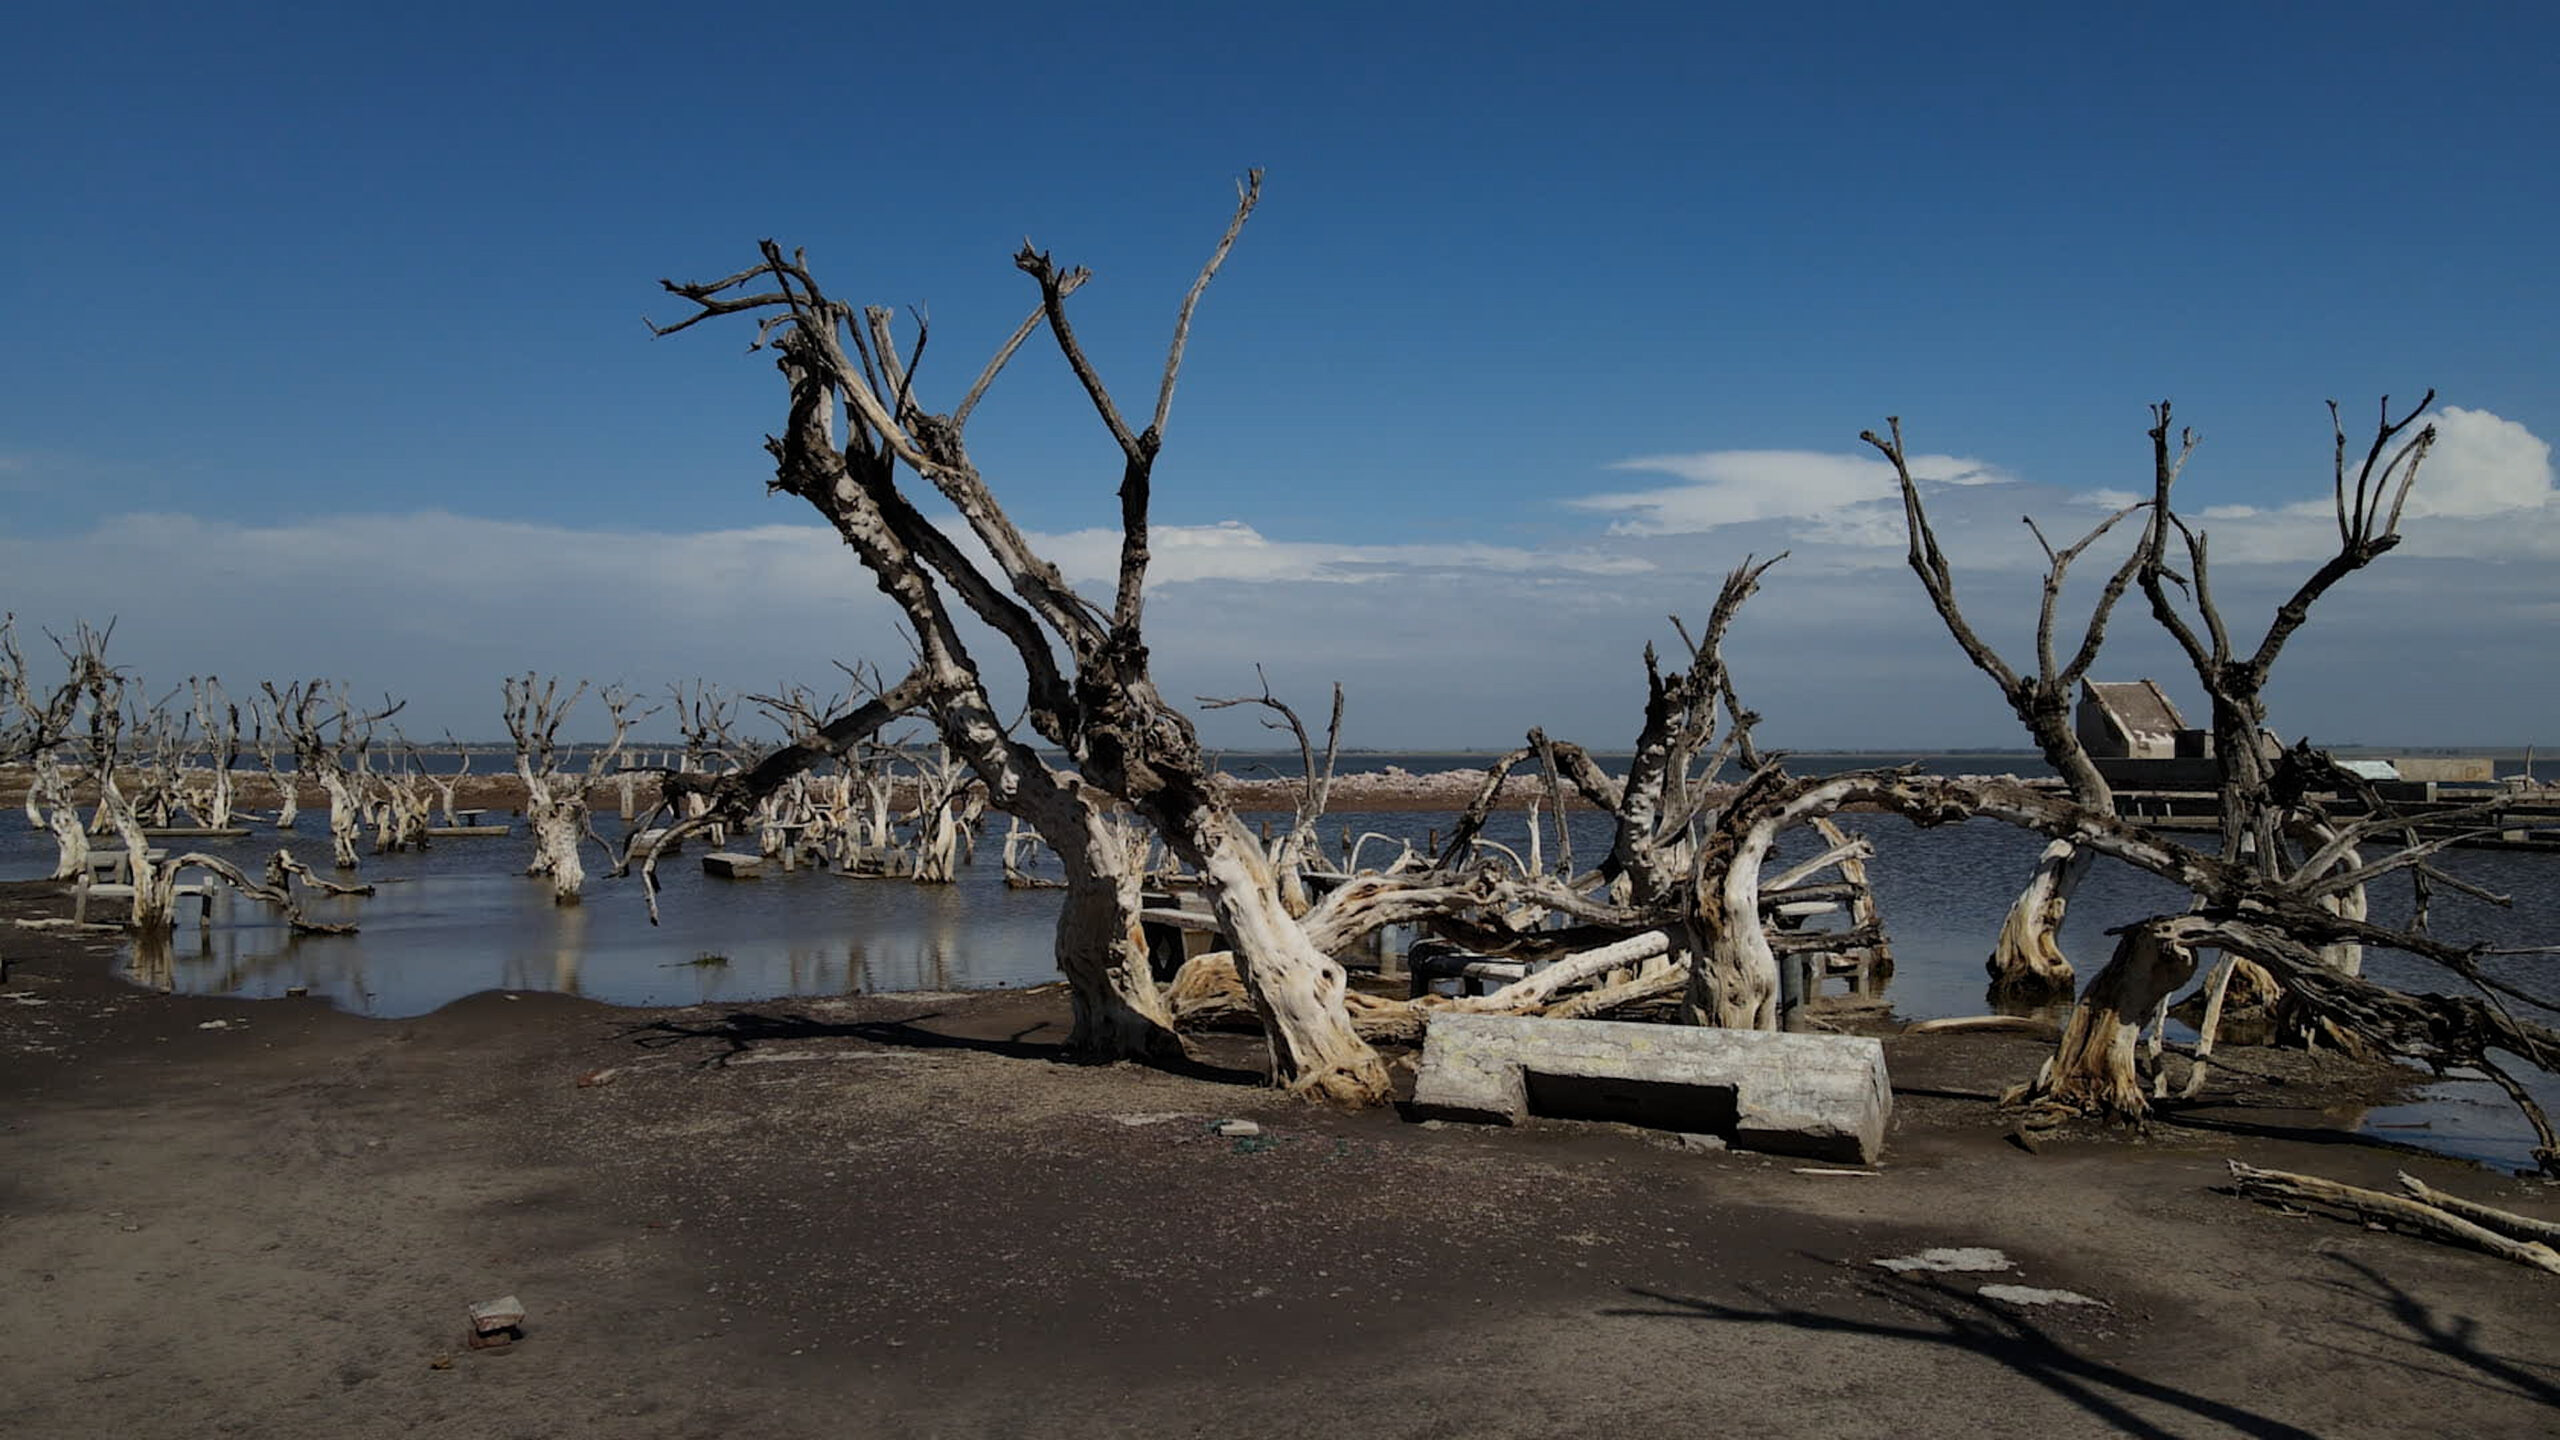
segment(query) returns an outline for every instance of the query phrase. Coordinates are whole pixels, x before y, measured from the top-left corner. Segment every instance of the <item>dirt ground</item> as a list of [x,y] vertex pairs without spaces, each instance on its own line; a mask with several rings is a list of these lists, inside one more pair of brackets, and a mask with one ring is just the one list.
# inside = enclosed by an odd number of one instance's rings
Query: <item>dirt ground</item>
[[[2560,1279],[2408,1236],[2265,1208],[2221,1191],[2226,1155],[2387,1188],[2393,1171],[2547,1217],[2560,1212],[2546,1187],[2351,1140],[2317,1109],[2334,1092],[2278,1066],[2227,1076],[2206,1105],[2144,1135],[2011,1142],[1990,1097],[2032,1066],[2038,1046],[2015,1037],[1914,1037],[1888,1042],[1898,1105],[1886,1161],[1871,1174],[1683,1147],[1663,1136],[1554,1122],[1503,1132],[1309,1110],[1257,1087],[1249,1042],[1208,1040],[1196,1074],[1059,1064],[1065,1002],[1055,992],[778,1002],[734,1009],[630,1011],[544,994],[482,994],[417,1020],[369,1022],[309,1001],[242,1002],[153,995],[111,977],[114,937],[0,929],[0,1435],[33,1437],[969,1435],[1468,1436],[2539,1435],[2560,1431]],[[528,1310],[523,1340],[503,1351],[464,1348],[466,1306],[512,1292]],[[1893,1273],[1873,1261],[1968,1245],[2004,1252],[2005,1273]],[[1986,1281],[2076,1292],[2097,1305],[2016,1304],[1978,1293]],[[58,914],[53,886],[0,886],[0,917]],[[1230,1115],[1260,1120],[1262,1137],[1221,1139],[1208,1126]]]

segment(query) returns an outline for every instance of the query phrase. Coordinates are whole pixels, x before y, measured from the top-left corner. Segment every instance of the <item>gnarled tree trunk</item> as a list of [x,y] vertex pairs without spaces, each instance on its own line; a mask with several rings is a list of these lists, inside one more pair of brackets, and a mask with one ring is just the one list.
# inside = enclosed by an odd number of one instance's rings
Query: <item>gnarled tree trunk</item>
[[2048,842],[2027,885],[2008,911],[1986,967],[1995,994],[2016,999],[2070,995],[2076,980],[2075,971],[2059,946],[2059,934],[2075,891],[2093,858],[2067,840]]
[[1204,807],[1167,835],[1207,882],[1212,908],[1233,947],[1239,971],[1269,1040],[1277,1080],[1294,1094],[1352,1107],[1383,1103],[1391,1090],[1383,1060],[1353,1029],[1345,1005],[1349,979],[1340,964],[1314,947],[1282,900],[1274,868],[1242,821],[1222,808]]
[[53,836],[57,849],[57,862],[50,878],[58,880],[75,880],[88,872],[91,853],[89,830],[72,795],[70,781],[48,754],[38,753],[26,806],[32,818],[41,812],[41,823]]
[[2089,985],[2074,1010],[2055,1055],[2046,1062],[2038,1079],[2010,1100],[2025,1100],[2101,1118],[2136,1120],[2149,1112],[2149,1101],[2138,1067],[2137,1043],[2142,1028],[2164,1001],[2193,978],[2196,963],[2192,949],[2171,937],[2170,922],[2154,920],[2132,928],[2122,936],[2109,963]]

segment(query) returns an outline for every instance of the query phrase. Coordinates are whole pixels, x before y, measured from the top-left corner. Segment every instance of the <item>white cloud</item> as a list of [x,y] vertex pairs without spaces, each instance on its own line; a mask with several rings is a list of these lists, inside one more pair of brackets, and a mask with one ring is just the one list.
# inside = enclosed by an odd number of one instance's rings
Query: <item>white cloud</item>
[[[1314,695],[1335,678],[1350,687],[1353,744],[1507,745],[1533,723],[1598,744],[1624,743],[1642,699],[1637,654],[1647,640],[1671,644],[1665,614],[1702,620],[1722,573],[1749,553],[1793,549],[1737,624],[1730,654],[1772,746],[2006,744],[2015,731],[1992,689],[1965,665],[1901,563],[1901,518],[1886,471],[1882,494],[1718,524],[1710,538],[1664,524],[1665,507],[1615,508],[1616,530],[1551,547],[1363,536],[1361,543],[1287,539],[1242,522],[1157,528],[1150,634],[1166,694],[1235,693],[1262,661],[1286,694]],[[812,524],[671,533],[519,523],[432,512],[249,524],[172,514],[117,516],[76,535],[0,534],[6,606],[35,628],[118,615],[117,654],[154,683],[212,670],[233,682],[323,674],[409,698],[411,734],[489,735],[496,727],[497,677],[529,668],[656,689],[696,675],[739,688],[833,681],[830,659],[899,662],[906,650],[889,606],[833,532]],[[2520,501],[2478,513],[2411,513],[2401,549],[2326,599],[2282,666],[2279,726],[2332,738],[2458,744],[2527,736],[2560,702],[2560,677],[2512,660],[2537,653],[2560,598],[2560,522],[2542,442],[2500,418],[2464,412],[2422,478],[2456,508]],[[1936,488],[1930,509],[1974,623],[2005,655],[2028,656],[2043,554],[2017,522],[2034,511],[2059,545],[2092,523],[2059,488],[2022,483]],[[2233,622],[2249,630],[2335,545],[2323,504],[2207,510],[2218,595]],[[2182,684],[2183,664],[2134,605],[2118,614],[2101,673]],[[1117,533],[1087,530],[1028,538],[1098,599],[1116,571]],[[2075,614],[2134,538],[2127,522],[2081,565],[2068,609]],[[1211,744],[1266,744],[1250,719],[1203,717]],[[1700,468],[1708,475],[1841,474],[1842,456],[1807,466]],[[2371,675],[2406,672],[2443,678],[2377,696]],[[1996,477],[1990,467],[1936,457],[1934,474]],[[974,637],[992,679],[1008,669],[991,638]]]
[[2070,504],[2113,511],[2142,503],[2151,497],[2120,489],[2104,488],[2074,494],[2068,498]]
[[[1538,550],[1473,543],[1421,544],[1361,544],[1273,540],[1240,521],[1201,526],[1157,526],[1150,529],[1150,581],[1153,588],[1206,580],[1253,582],[1304,581],[1358,583],[1409,576],[1418,572],[1449,571],[1518,574],[1549,572],[1577,575],[1629,575],[1654,569],[1653,563],[1640,557],[1588,548]],[[1072,582],[1115,582],[1121,537],[1118,531],[1096,528],[1032,538],[1035,548],[1058,564]]]
[[[1624,515],[1609,528],[1620,536],[1694,533],[1761,519],[1826,517],[1848,506],[1894,498],[1899,492],[1892,469],[1885,461],[1847,454],[1786,450],[1730,450],[1640,457],[1616,463],[1611,469],[1670,475],[1683,483],[1656,489],[1589,496],[1567,501],[1572,507]],[[1915,478],[1932,483],[1962,485],[2006,482],[2015,478],[1971,458],[1922,454],[1909,460]]]
[[2551,446],[2520,424],[2485,411],[2446,406],[2434,418],[2438,438],[2410,495],[2406,515],[2474,517],[2549,506],[2555,490]]

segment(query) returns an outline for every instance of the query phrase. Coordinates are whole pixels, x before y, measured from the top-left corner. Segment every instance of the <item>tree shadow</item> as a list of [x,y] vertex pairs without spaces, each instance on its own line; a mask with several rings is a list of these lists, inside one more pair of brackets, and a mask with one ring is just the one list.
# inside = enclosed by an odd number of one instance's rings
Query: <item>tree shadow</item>
[[1939,1280],[1906,1277],[1890,1282],[1868,1282],[1857,1287],[1866,1295],[1917,1315],[1918,1323],[1902,1324],[1832,1315],[1782,1304],[1747,1286],[1743,1291],[1759,1304],[1752,1308],[1640,1289],[1630,1291],[1665,1308],[1606,1310],[1609,1315],[1779,1326],[1791,1330],[1935,1347],[1982,1356],[2080,1408],[2110,1433],[2173,1440],[2178,1435],[2127,1407],[2135,1399],[2178,1410],[2263,1440],[2318,1440],[2313,1432],[2241,1407],[2156,1381],[2079,1353],[2024,1314]]
[[2328,1282],[2350,1294],[2372,1301],[2401,1325],[2406,1333],[2396,1335],[2379,1326],[2359,1325],[2352,1328],[2381,1340],[2409,1340],[2471,1372],[2467,1377],[2456,1370],[2445,1377],[2560,1409],[2560,1366],[2523,1361],[2486,1350],[2478,1343],[2479,1321],[2473,1315],[2445,1314],[2418,1298],[2363,1261],[2333,1252],[2325,1257],[2363,1278],[2364,1285],[2342,1280]]
[[[922,1023],[938,1018],[942,1012],[930,1010],[896,1020],[828,1021],[796,1013],[768,1013],[740,1010],[701,1023],[662,1019],[626,1027],[616,1036],[646,1050],[673,1050],[695,1045],[710,1047],[695,1063],[705,1067],[724,1067],[761,1045],[828,1040],[857,1040],[896,1049],[965,1051],[1063,1065],[1086,1065],[1061,1042],[1027,1040],[1047,1022],[1034,1023],[1001,1038],[955,1034],[928,1028]],[[1219,1065],[1188,1056],[1151,1062],[1150,1067],[1181,1078],[1223,1084],[1262,1087],[1268,1080],[1260,1071]]]

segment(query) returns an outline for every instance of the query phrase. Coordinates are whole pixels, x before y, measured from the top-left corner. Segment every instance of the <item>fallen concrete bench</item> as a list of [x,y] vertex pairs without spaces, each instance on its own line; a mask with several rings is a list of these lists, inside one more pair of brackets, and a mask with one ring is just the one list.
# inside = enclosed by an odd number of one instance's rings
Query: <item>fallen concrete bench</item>
[[1881,1150],[1892,1101],[1881,1044],[1873,1038],[1491,1015],[1436,1014],[1430,1021],[1412,1109],[1421,1117],[1513,1125],[1527,1115],[1615,1121],[1721,1137],[1736,1148],[1855,1163],[1870,1163]]

